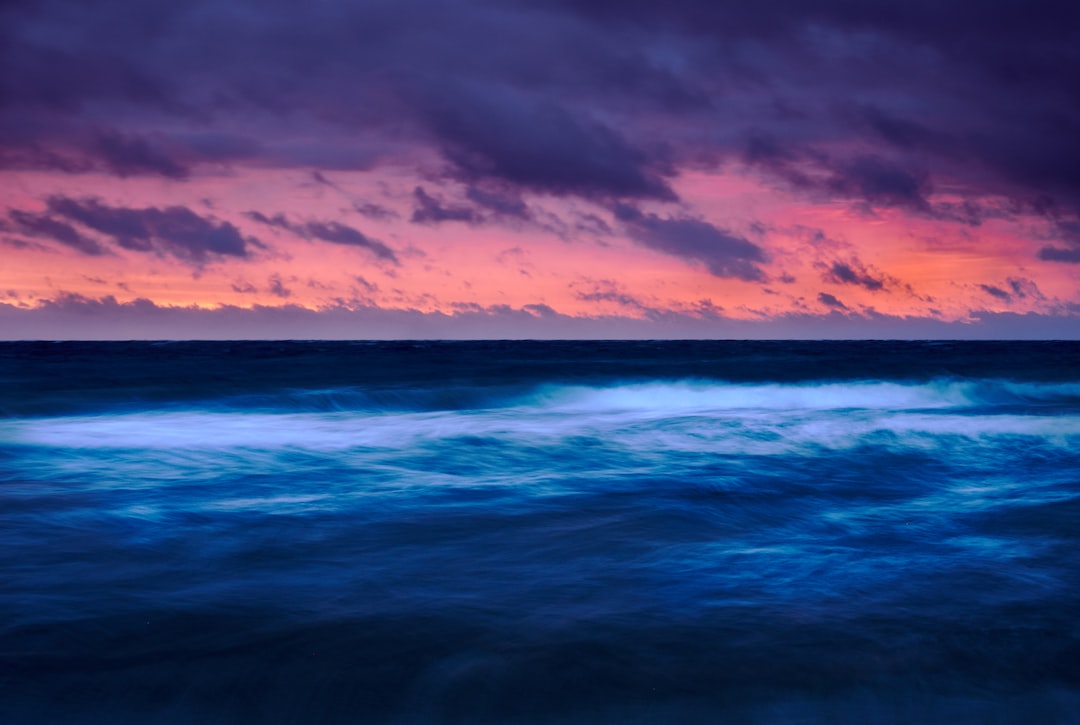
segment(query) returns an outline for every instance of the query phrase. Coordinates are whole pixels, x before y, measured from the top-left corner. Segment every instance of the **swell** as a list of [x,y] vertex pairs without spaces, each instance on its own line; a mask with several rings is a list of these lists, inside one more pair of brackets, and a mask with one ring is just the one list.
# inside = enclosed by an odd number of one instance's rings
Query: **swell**
[[379,407],[403,409],[464,409],[484,405],[491,399],[528,393],[543,385],[595,387],[686,380],[738,384],[792,385],[880,380],[906,384],[942,380],[999,380],[1020,383],[1074,383],[1080,364],[1080,342],[794,342],[707,341],[659,342],[352,342],[0,343],[0,381],[6,394],[0,399],[0,416],[25,416],[199,405],[234,399],[236,404],[287,406],[283,393],[307,409]]
[[[636,411],[659,415],[754,410],[938,410],[1069,414],[1080,410],[1080,382],[1045,383],[987,379],[950,379],[912,382],[875,379],[798,384],[764,383],[753,384],[703,379],[617,382],[601,385],[571,385],[540,381],[530,385],[456,385],[430,380],[423,385],[404,386],[286,389],[239,394],[229,389],[217,397],[182,401],[114,400],[92,406],[87,414],[104,416],[151,412],[253,413],[258,414],[459,412],[519,409],[524,414]],[[80,407],[77,400],[69,400],[62,409],[29,411],[11,417],[60,417]]]

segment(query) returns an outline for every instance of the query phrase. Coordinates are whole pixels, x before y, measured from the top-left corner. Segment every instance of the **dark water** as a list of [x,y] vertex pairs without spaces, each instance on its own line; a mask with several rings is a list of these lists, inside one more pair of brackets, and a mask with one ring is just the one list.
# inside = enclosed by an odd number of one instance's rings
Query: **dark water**
[[1080,723],[1080,343],[512,343],[21,343],[0,345],[0,721],[8,723],[371,722]]

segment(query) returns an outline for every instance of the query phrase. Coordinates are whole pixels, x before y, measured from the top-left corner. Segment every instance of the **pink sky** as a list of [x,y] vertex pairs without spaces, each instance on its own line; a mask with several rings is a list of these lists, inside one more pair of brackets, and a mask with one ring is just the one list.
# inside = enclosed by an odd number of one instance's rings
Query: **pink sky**
[[[314,182],[310,173],[239,169],[186,181],[69,177],[40,172],[7,173],[0,202],[9,208],[41,213],[49,196],[84,197],[88,189],[106,206],[132,208],[184,206],[209,219],[229,222],[264,244],[247,259],[216,258],[195,265],[166,254],[112,248],[108,254],[87,257],[46,238],[27,238],[30,247],[6,251],[0,282],[7,303],[29,308],[67,293],[95,299],[110,295],[122,304],[145,298],[157,305],[204,308],[296,305],[311,309],[366,306],[447,314],[501,305],[517,309],[541,304],[570,317],[624,316],[643,319],[658,311],[694,315],[709,313],[750,320],[796,313],[827,313],[833,310],[818,295],[830,295],[849,312],[968,321],[973,311],[1055,314],[1077,298],[1078,268],[1036,259],[1038,221],[1025,219],[986,223],[974,232],[959,223],[921,218],[895,210],[861,211],[839,202],[810,203],[767,185],[745,173],[684,173],[673,184],[683,201],[679,211],[754,240],[769,254],[762,281],[715,277],[700,263],[648,248],[628,237],[602,206],[541,196],[526,198],[537,222],[415,224],[411,220],[416,185],[448,205],[463,203],[460,185],[431,183],[404,173],[351,172],[323,175],[334,187]],[[243,215],[249,211],[271,210],[297,222],[313,219],[354,226],[396,251],[398,265],[380,260],[367,249],[302,238],[290,230],[267,227]],[[355,203],[375,203],[394,215],[383,219],[367,219],[352,208]],[[611,230],[568,231],[588,214],[604,221]],[[841,280],[829,271],[839,262],[869,281],[862,283]],[[86,234],[107,244],[107,236],[86,229]]]
[[[232,0],[214,7],[155,9],[123,2],[89,15],[74,5],[24,4],[1,10],[13,48],[0,92],[0,337],[187,335],[163,322],[132,327],[136,307],[199,320],[216,336],[250,336],[237,311],[326,314],[322,334],[351,337],[416,335],[412,323],[395,332],[393,320],[420,318],[425,336],[481,335],[485,318],[492,336],[616,335],[707,336],[793,334],[851,335],[1009,336],[1028,328],[1053,337],[1075,337],[1080,304],[1080,150],[1070,126],[1080,115],[1068,87],[1074,46],[1050,18],[990,16],[965,22],[970,37],[959,51],[937,15],[847,14],[840,6],[792,10],[782,24],[768,8],[702,9],[689,0],[662,11],[634,6],[615,16],[561,6],[495,12],[482,3],[464,2],[453,11],[419,0],[388,8],[320,0],[318,12]],[[1000,68],[1003,43],[1011,50],[1016,78]]]

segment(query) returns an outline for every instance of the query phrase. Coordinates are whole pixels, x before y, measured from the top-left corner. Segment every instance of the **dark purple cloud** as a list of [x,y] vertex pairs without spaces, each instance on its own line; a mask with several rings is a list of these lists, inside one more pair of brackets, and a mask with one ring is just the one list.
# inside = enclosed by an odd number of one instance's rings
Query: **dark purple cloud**
[[[4,133],[4,112],[0,106],[0,168],[15,169],[43,169],[70,174],[103,173],[123,178],[156,176],[178,181],[188,180],[195,166],[209,164],[218,165],[249,161],[274,162],[267,154],[260,159],[261,147],[254,139],[232,134],[198,131],[173,133],[156,132],[151,135],[112,129],[80,128],[66,124],[50,129],[47,125],[34,131],[9,127],[7,139]],[[42,137],[52,133],[55,137],[46,141]]]
[[135,208],[109,206],[94,198],[78,199],[53,195],[47,201],[48,211],[53,218],[59,217],[68,222],[76,223],[109,237],[113,243],[127,250],[170,255],[188,263],[200,265],[214,258],[232,257],[245,258],[250,255],[250,247],[262,245],[255,238],[243,236],[233,224],[214,220],[200,215],[183,206]]
[[983,284],[977,285],[986,293],[991,296],[1006,302],[1010,302],[1013,296],[1003,289],[993,285]]
[[288,221],[284,214],[279,213],[269,216],[257,211],[249,211],[244,214],[251,220],[270,226],[289,231],[294,231],[292,223]]
[[249,257],[252,247],[262,247],[261,243],[253,237],[244,237],[233,224],[202,216],[183,206],[132,208],[111,206],[93,198],[77,199],[53,195],[47,199],[45,212],[37,213],[15,210],[9,212],[14,231],[27,236],[48,239],[90,255],[100,255],[108,252],[108,246],[81,230],[90,230],[108,239],[111,243],[128,250],[172,256],[186,263],[201,265],[213,259]]
[[915,173],[891,162],[872,156],[858,156],[833,167],[832,172],[825,182],[826,187],[832,196],[863,199],[873,206],[902,207],[920,211],[929,210],[929,203],[926,198],[929,188],[925,175]]
[[1021,299],[1033,299],[1044,300],[1045,297],[1034,281],[1026,278],[1008,278],[1007,282],[1013,295]]
[[938,129],[932,129],[924,124],[912,119],[891,114],[872,104],[855,110],[857,123],[860,117],[867,131],[875,135],[892,146],[906,152],[930,148],[939,153],[948,153],[955,150],[955,145],[959,140],[947,131]]
[[839,310],[846,310],[849,308],[845,304],[832,294],[822,292],[817,296],[820,302],[828,307]]
[[318,221],[292,222],[280,213],[269,216],[257,211],[249,211],[244,215],[257,222],[288,231],[307,240],[316,239],[332,243],[366,249],[379,259],[398,265],[399,261],[395,252],[383,242],[368,236],[352,227],[333,221]]
[[828,265],[822,276],[823,280],[836,284],[856,285],[873,292],[885,290],[888,285],[896,282],[896,280],[887,275],[868,268],[857,258],[853,257],[845,261],[837,260]]
[[93,142],[93,150],[98,157],[102,159],[109,170],[119,177],[142,175],[158,175],[175,179],[186,179],[190,173],[189,169],[170,156],[166,151],[145,138],[114,132],[104,132],[96,135]]
[[380,241],[374,239],[351,227],[332,221],[327,222],[309,221],[302,224],[299,228],[306,237],[343,245],[358,247],[369,250],[378,258],[398,265],[398,259],[394,251]]
[[747,140],[742,150],[742,160],[751,167],[762,171],[793,189],[819,199],[842,199],[860,202],[867,208],[902,208],[915,212],[929,215],[934,212],[927,198],[931,191],[927,173],[906,168],[901,163],[874,155],[858,154],[843,158],[836,158],[825,152],[786,146],[775,139],[755,134]]
[[597,302],[612,302],[621,306],[638,309],[647,309],[638,299],[629,294],[612,290],[603,290],[605,291],[580,292],[575,296],[582,301]]
[[1034,281],[1023,278],[1009,277],[1003,287],[987,284],[978,284],[979,288],[989,295],[1005,302],[1012,302],[1014,298],[1022,300],[1031,299],[1042,300],[1046,299]]
[[477,205],[497,218],[512,218],[527,221],[532,219],[532,215],[523,199],[518,195],[501,191],[493,191],[471,186],[466,190],[466,197]]
[[585,278],[582,283],[570,284],[571,288],[586,286],[585,290],[579,289],[574,293],[577,299],[588,302],[604,302],[616,304],[626,309],[642,313],[651,318],[656,318],[665,314],[663,311],[647,305],[638,298],[624,290],[615,280]]
[[[993,209],[992,199],[1008,198],[1016,214],[1040,215],[1063,236],[1039,252],[1045,262],[1077,262],[1066,231],[1080,213],[1080,5],[1059,0],[987,0],[978,6],[930,1],[671,0],[557,0],[551,3],[413,0],[352,2],[342,0],[161,3],[120,0],[90,5],[72,0],[24,0],[0,5],[0,165],[78,173],[94,171],[182,180],[206,165],[251,163],[262,167],[369,168],[439,155],[444,176],[479,189],[504,189],[510,198],[537,193],[610,202],[671,201],[679,169],[742,168],[812,199],[842,200],[867,209],[894,208],[975,226]],[[480,198],[469,198],[488,215],[497,210]],[[948,207],[936,196],[948,189]]]
[[15,225],[14,230],[21,234],[28,236],[48,239],[88,255],[96,256],[109,253],[106,247],[81,233],[73,226],[54,218],[47,213],[37,214],[19,210],[10,210],[9,216]]
[[378,221],[384,221],[398,218],[399,215],[394,211],[383,206],[372,202],[358,202],[353,205],[354,211],[370,219]]
[[475,210],[468,206],[447,204],[427,193],[422,186],[416,186],[413,191],[415,206],[411,219],[412,223],[427,224],[438,224],[449,221],[457,221],[467,223],[475,223],[480,220],[480,216]]
[[528,206],[520,195],[502,189],[491,190],[470,186],[465,189],[465,197],[471,204],[452,203],[430,193],[423,186],[418,186],[413,189],[414,209],[410,219],[413,223],[433,225],[454,221],[475,225],[490,222],[517,224],[536,221]]
[[718,277],[732,277],[752,281],[764,280],[765,275],[757,264],[767,261],[767,255],[761,247],[744,238],[721,229],[703,220],[686,217],[663,217],[650,213],[644,213],[632,206],[623,204],[616,207],[615,216],[624,226],[628,235],[643,246],[686,260],[703,264],[710,273]]
[[1051,246],[1043,246],[1038,253],[1038,258],[1045,261],[1060,262],[1075,264],[1080,264],[1080,248],[1066,248]]
[[280,274],[275,273],[269,277],[268,284],[269,292],[273,295],[280,298],[287,298],[292,295],[292,291],[284,285],[285,283]]
[[1047,212],[1050,217],[1055,219],[1055,225],[1060,240],[1065,246],[1048,245],[1041,248],[1036,256],[1045,261],[1062,262],[1076,264],[1080,264],[1080,219],[1062,219],[1055,214],[1056,210],[1052,209]]
[[662,159],[628,140],[619,131],[581,111],[575,112],[558,103],[526,94],[487,87],[460,85],[426,95],[420,103],[428,125],[452,168],[452,175],[468,183],[490,178],[539,193],[581,196],[591,198],[648,198],[673,201],[674,193],[663,178],[674,172]]
[[263,151],[258,141],[246,135],[201,131],[173,135],[172,139],[178,153],[194,162],[223,163],[257,159]]
[[215,309],[161,306],[143,298],[123,303],[110,296],[95,298],[63,292],[28,309],[0,303],[0,339],[355,339],[357,329],[363,329],[368,339],[401,339],[403,329],[412,339],[470,339],[498,337],[509,339],[570,339],[612,337],[631,339],[780,339],[879,339],[883,337],[914,339],[1079,339],[1080,331],[1074,314],[1022,314],[975,311],[971,321],[947,323],[932,317],[898,317],[872,313],[862,314],[833,310],[827,314],[787,314],[767,320],[720,319],[716,315],[667,313],[641,320],[620,316],[570,317],[544,305],[472,307],[452,315],[404,310],[387,310],[368,305],[332,307],[317,311],[294,305],[241,307],[227,306]]

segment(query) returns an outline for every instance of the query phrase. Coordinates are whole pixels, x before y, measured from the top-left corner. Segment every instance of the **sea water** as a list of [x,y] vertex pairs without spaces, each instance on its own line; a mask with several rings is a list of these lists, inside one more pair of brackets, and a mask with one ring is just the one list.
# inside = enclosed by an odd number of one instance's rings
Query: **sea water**
[[1080,723],[1080,343],[782,342],[0,343],[0,721],[15,723],[451,722]]

